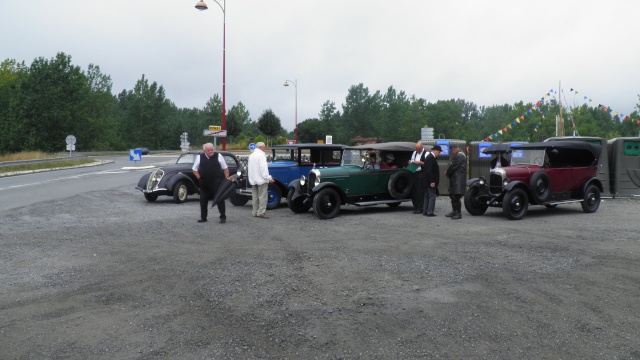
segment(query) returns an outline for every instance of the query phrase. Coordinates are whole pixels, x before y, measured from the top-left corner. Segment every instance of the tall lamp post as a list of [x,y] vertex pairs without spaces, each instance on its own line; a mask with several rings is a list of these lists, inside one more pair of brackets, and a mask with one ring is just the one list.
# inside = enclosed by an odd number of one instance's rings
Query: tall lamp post
[[[223,68],[222,91],[222,123],[221,130],[227,130],[226,123],[226,88],[225,90],[226,82],[226,2],[224,8],[218,0],[213,0],[218,4],[223,13]],[[203,11],[208,9],[208,7],[204,1],[199,1],[195,6],[196,9]],[[222,150],[226,150],[226,137],[222,137]]]
[[293,81],[287,80],[286,79],[282,86],[288,87],[290,83],[294,85],[295,89],[295,125],[294,134],[296,143],[298,143],[298,121],[297,102],[297,79]]

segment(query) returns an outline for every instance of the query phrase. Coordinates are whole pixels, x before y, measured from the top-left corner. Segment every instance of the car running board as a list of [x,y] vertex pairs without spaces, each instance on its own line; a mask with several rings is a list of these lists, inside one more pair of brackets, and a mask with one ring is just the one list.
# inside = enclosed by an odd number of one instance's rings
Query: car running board
[[402,202],[411,201],[411,199],[395,199],[393,200],[385,200],[373,201],[357,202],[353,203],[354,205],[359,206],[366,206],[383,204],[394,203]]

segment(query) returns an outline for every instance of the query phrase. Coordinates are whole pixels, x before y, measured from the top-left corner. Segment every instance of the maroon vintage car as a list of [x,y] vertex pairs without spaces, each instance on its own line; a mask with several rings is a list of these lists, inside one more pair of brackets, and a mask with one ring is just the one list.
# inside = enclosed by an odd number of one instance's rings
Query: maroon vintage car
[[596,178],[598,167],[598,160],[601,150],[600,145],[579,141],[554,141],[517,145],[495,144],[486,149],[484,153],[493,154],[498,160],[504,152],[511,152],[511,163],[507,166],[501,165],[501,161],[496,161],[488,180],[482,177],[470,179],[467,183],[468,188],[465,195],[465,208],[472,215],[483,215],[488,207],[501,207],[507,218],[514,220],[522,219],[527,213],[528,205],[543,205],[549,208],[562,204],[580,202],[585,213],[597,212],[600,202],[600,194],[603,190],[601,182]]

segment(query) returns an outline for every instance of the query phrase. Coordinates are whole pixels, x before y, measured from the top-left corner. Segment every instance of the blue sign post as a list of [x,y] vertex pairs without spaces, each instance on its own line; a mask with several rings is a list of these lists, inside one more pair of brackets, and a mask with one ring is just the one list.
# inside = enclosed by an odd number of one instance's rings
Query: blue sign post
[[256,147],[255,143],[250,143],[249,146],[249,150],[253,151],[257,148]]

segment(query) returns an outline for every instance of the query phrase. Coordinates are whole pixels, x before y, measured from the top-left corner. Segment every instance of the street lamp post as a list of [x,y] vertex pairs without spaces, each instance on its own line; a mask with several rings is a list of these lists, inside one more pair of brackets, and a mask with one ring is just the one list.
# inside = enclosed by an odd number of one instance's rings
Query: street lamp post
[[[226,88],[225,90],[226,84],[226,2],[224,8],[217,0],[213,0],[218,4],[223,13],[223,67],[222,90],[222,123],[221,130],[227,130],[226,123]],[[199,1],[195,6],[195,8],[202,11],[208,9],[208,7],[204,1]],[[222,137],[222,150],[226,150],[226,137]]]
[[298,120],[297,101],[297,79],[293,81],[287,80],[286,79],[282,86],[288,87],[290,83],[294,85],[295,89],[295,125],[294,134],[296,143],[300,142],[298,141]]

